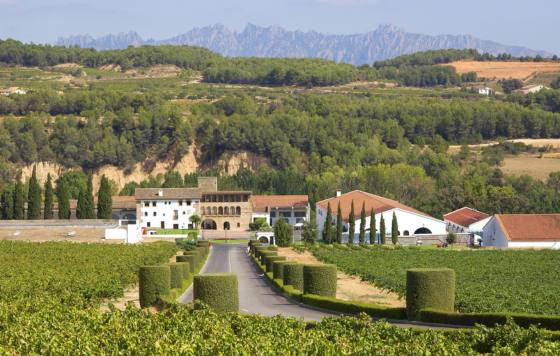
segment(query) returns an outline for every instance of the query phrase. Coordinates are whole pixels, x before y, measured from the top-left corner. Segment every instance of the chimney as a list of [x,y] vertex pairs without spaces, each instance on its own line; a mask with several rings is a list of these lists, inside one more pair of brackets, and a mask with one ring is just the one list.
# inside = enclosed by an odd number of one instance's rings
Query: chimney
[[160,189],[158,192],[158,196],[161,197],[163,196],[163,190]]
[[342,195],[342,191],[339,189],[337,190],[336,191],[336,197],[340,197]]

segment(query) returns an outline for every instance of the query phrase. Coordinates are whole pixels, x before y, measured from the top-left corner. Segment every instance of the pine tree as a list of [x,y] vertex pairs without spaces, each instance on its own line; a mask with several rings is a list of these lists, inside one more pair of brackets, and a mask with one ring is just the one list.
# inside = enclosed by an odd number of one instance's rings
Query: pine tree
[[25,201],[24,197],[23,186],[21,181],[21,177],[22,176],[18,175],[15,186],[13,197],[14,201],[13,208],[14,213],[13,218],[17,220],[21,220],[24,219],[24,201]]
[[70,200],[70,193],[64,181],[59,180],[57,184],[57,189],[58,195],[57,193],[58,205],[58,215],[59,219],[71,219]]
[[386,241],[386,230],[385,221],[383,215],[381,215],[380,222],[380,241],[381,245],[384,245]]
[[398,242],[398,237],[399,235],[397,218],[395,212],[393,212],[392,220],[391,233],[391,239],[393,244],[397,244]]
[[44,190],[45,190],[44,205],[44,219],[52,219],[53,217],[53,192],[52,179],[50,173],[49,173],[46,180]]
[[365,233],[366,225],[366,217],[365,206],[365,202],[363,202],[361,210],[360,219],[359,244],[360,243],[361,245],[365,245],[365,241],[366,231]]
[[337,214],[336,227],[336,242],[340,244],[342,242],[343,226],[343,221],[341,209],[340,205],[340,201],[338,204]]
[[103,175],[101,179],[100,185],[98,193],[97,210],[97,219],[110,219],[112,215],[112,201],[111,188],[108,179]]
[[323,239],[324,243],[328,244],[332,243],[332,211],[330,205],[330,203],[328,203],[326,219],[325,218],[323,233]]
[[36,165],[33,168],[32,174],[29,180],[28,186],[27,207],[27,219],[33,220],[40,219],[41,215],[41,189],[37,179],[36,170]]
[[355,231],[355,220],[354,203],[352,199],[351,205],[351,209],[348,222],[349,224],[348,244],[352,244],[354,243]]
[[376,233],[376,222],[374,210],[372,208],[370,215],[370,245],[372,245],[375,243]]
[[93,188],[92,177],[93,176],[89,175],[86,189],[85,194],[85,208],[84,212],[83,219],[95,219],[95,208],[93,194]]
[[2,197],[2,219],[7,220],[12,220],[14,217],[14,197],[13,193],[11,189],[7,189],[3,192]]

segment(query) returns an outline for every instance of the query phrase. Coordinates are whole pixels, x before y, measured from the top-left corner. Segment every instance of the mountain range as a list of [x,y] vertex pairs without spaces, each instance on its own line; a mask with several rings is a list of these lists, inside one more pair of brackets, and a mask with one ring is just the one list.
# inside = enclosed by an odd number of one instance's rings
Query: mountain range
[[450,48],[459,49],[473,48],[482,53],[498,54],[508,53],[514,56],[539,56],[547,57],[553,55],[545,51],[540,51],[518,46],[511,46],[477,38],[470,35],[431,35],[411,33],[392,25],[381,25],[376,30],[365,33],[344,35],[326,34],[313,31],[290,31],[279,26],[261,27],[249,23],[241,32],[231,30],[220,24],[193,29],[183,34],[163,40],[145,39],[135,32],[111,34],[97,38],[87,35],[79,35],[61,38],[56,41],[56,45],[69,46],[77,46],[102,50],[125,48],[129,46],[152,45],[192,45],[206,48],[226,56],[253,57],[303,57],[322,58],[356,65],[367,64],[415,52]]

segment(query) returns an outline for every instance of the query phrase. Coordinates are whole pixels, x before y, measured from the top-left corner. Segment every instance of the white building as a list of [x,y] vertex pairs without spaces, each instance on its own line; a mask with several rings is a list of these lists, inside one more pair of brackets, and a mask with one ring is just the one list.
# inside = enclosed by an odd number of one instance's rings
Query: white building
[[310,215],[310,209],[308,195],[251,195],[252,213],[252,222],[259,218],[264,218],[270,226],[273,226],[279,218],[283,219],[289,224],[293,226],[301,226],[305,221],[309,221]]
[[197,214],[197,208],[200,203],[201,193],[197,188],[137,188],[135,192],[135,196],[137,203],[137,222],[141,228],[181,229],[194,228],[190,217]]
[[560,214],[498,214],[493,216],[483,229],[483,246],[488,246],[500,248],[537,248],[560,249]]
[[526,86],[520,89],[516,90],[516,92],[519,92],[525,95],[533,93],[537,93],[546,88],[544,85],[529,85],[531,86]]
[[446,225],[444,222],[403,204],[397,201],[386,198],[365,192],[357,190],[344,194],[337,192],[337,196],[332,198],[321,201],[316,204],[316,209],[318,238],[321,239],[329,204],[332,212],[332,223],[336,225],[337,212],[339,203],[343,220],[343,228],[344,232],[348,232],[348,221],[353,201],[355,216],[355,240],[358,236],[361,221],[360,216],[362,204],[365,206],[366,218],[366,235],[369,236],[369,230],[370,218],[372,211],[375,216],[376,226],[377,231],[375,241],[379,241],[379,232],[381,217],[384,219],[386,228],[387,240],[390,240],[393,212],[397,219],[399,230],[398,232],[399,236],[413,236],[446,235]]
[[448,231],[458,233],[469,233],[482,236],[483,228],[487,224],[491,217],[487,214],[469,207],[464,207],[448,213],[443,216]]
[[488,87],[480,87],[476,89],[479,95],[482,95],[489,96],[494,94],[494,90],[492,88]]

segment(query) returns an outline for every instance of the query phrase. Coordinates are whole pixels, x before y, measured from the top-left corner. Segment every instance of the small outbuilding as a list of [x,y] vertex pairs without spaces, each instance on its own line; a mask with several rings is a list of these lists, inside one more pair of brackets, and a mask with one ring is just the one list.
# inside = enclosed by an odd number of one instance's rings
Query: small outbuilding
[[537,248],[560,249],[560,214],[498,214],[493,216],[483,229],[483,246],[488,246],[500,248]]

